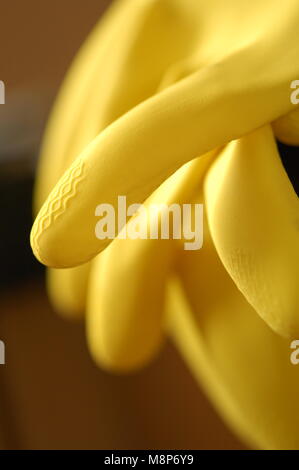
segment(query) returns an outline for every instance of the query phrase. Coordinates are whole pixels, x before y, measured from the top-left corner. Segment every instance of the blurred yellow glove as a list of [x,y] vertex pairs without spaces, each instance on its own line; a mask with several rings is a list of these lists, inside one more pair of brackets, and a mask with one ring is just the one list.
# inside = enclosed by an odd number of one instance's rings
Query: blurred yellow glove
[[[36,187],[36,209],[42,207],[32,230],[31,243],[37,258],[48,266],[75,268],[49,271],[48,282],[50,296],[58,309],[69,315],[79,315],[86,307],[88,340],[92,354],[102,366],[123,372],[144,365],[157,350],[163,337],[166,309],[168,330],[197,377],[201,379],[220,411],[241,435],[254,445],[269,448],[299,448],[297,432],[299,413],[295,398],[299,391],[299,374],[289,360],[289,340],[279,337],[299,334],[299,300],[298,199],[280,161],[273,134],[285,142],[299,145],[299,114],[290,100],[292,81],[299,77],[299,6],[297,0],[287,0],[282,7],[280,0],[210,0],[118,0],[92,34],[76,59],[61,91],[46,133]],[[116,206],[118,195],[127,195],[127,203],[186,203],[200,198],[204,198],[208,221],[203,249],[198,252],[185,252],[177,241],[157,240],[116,240],[99,256],[109,241],[100,241],[95,236],[95,207],[102,202]],[[94,258],[93,263],[81,264]]]

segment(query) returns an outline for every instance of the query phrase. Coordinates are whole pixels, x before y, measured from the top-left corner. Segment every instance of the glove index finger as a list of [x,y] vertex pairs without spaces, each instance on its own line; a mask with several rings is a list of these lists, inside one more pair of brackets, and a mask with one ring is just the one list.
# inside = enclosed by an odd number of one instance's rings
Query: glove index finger
[[168,177],[186,162],[245,134],[287,113],[294,107],[289,98],[288,75],[283,68],[273,71],[267,62],[257,77],[255,73],[248,77],[248,69],[254,72],[257,67],[262,67],[255,48],[233,54],[221,62],[211,65],[170,87],[139,105],[106,128],[84,151],[59,181],[43,207],[32,229],[31,240],[33,250],[39,260],[52,267],[71,267],[89,260],[106,247],[111,240],[98,240],[95,235],[95,209],[100,204],[107,204],[117,210],[118,196],[126,196],[128,205],[142,202]]

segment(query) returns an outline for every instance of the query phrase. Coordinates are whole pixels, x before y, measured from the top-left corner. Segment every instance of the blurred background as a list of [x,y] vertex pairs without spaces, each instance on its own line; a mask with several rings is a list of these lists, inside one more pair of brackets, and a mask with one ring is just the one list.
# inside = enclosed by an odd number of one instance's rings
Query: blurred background
[[110,2],[109,0],[25,0],[2,0],[0,23],[0,79],[6,84],[6,104],[0,107],[0,202],[1,208],[0,231],[0,338],[6,344],[6,365],[0,367],[0,449],[240,449],[245,448],[226,427],[201,392],[173,347],[168,343],[154,364],[140,373],[126,377],[112,376],[98,369],[90,359],[86,346],[83,324],[68,321],[56,315],[48,302],[44,285],[44,270],[33,258],[29,244],[29,233],[32,221],[31,210],[32,188],[41,135],[55,95],[70,62],[84,39]]

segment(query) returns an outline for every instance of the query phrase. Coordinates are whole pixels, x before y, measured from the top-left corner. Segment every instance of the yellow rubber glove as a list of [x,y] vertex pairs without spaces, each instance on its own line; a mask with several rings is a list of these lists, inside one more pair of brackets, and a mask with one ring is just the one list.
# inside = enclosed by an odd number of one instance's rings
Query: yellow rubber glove
[[[48,197],[33,227],[31,241],[36,256],[44,263],[53,267],[72,267],[90,260],[106,246],[109,241],[97,239],[94,235],[94,209],[101,201],[116,206],[118,195],[126,195],[128,204],[142,202],[169,176],[184,163],[249,132],[292,111],[294,107],[290,99],[290,84],[299,74],[299,50],[298,35],[299,9],[297,0],[287,0],[282,8],[281,0],[230,0],[226,1],[184,0],[121,0],[99,30],[95,31],[74,67],[68,86],[55,113],[60,113],[53,127],[61,126],[58,132],[59,148],[55,149],[50,131],[48,152],[59,154],[65,143],[70,142],[65,159],[68,163],[74,158],[73,151],[78,156]],[[74,105],[67,108],[68,98],[71,93],[78,94],[77,113],[69,114]],[[103,106],[112,105],[108,113],[104,110],[97,116],[99,104],[93,93],[100,97],[104,95]],[[82,133],[82,137],[66,140],[71,129],[76,135]],[[84,82],[76,89],[82,66]],[[94,47],[98,40],[101,46],[98,54]],[[65,126],[67,135],[59,136]],[[120,115],[109,127],[104,126]],[[91,54],[95,58],[89,68]],[[118,112],[113,108],[117,100]],[[122,114],[138,103],[130,112]],[[102,63],[97,71],[97,61]],[[93,128],[97,123],[98,133]],[[132,88],[133,96],[128,100]],[[92,100],[91,109],[87,106]]]
[[[173,240],[153,239],[125,239],[117,238],[106,250],[93,261],[88,290],[87,315],[87,331],[88,343],[93,356],[100,366],[118,372],[127,372],[143,366],[152,358],[158,349],[163,338],[165,327],[164,304],[167,282],[176,257],[177,247]],[[215,153],[211,153],[194,160],[184,166],[158,188],[146,202],[145,207],[162,203],[168,206],[188,202],[197,190],[204,174]],[[163,215],[160,211],[160,224]],[[129,227],[133,220],[128,223],[127,230]]]
[[[36,206],[40,207],[69,164],[75,160],[46,201],[35,223],[32,234],[32,245],[37,257],[48,265],[58,267],[75,266],[94,257],[106,246],[94,237],[95,207],[102,202],[115,204],[118,195],[127,195],[128,203],[145,202],[189,202],[203,191],[213,243],[207,234],[202,251],[185,253],[176,242],[161,240],[116,240],[100,255],[91,264],[49,273],[48,282],[50,294],[57,308],[70,315],[82,312],[86,303],[88,340],[92,354],[101,366],[120,371],[132,370],[145,364],[157,350],[163,337],[165,307],[167,311],[167,327],[198,378],[204,377],[204,383],[222,413],[238,432],[255,445],[268,448],[299,447],[294,430],[297,424],[295,403],[291,401],[299,389],[296,370],[289,362],[289,343],[278,336],[260,319],[257,313],[277,332],[289,336],[298,332],[298,297],[296,281],[298,270],[298,200],[280,162],[270,126],[252,133],[257,127],[273,121],[274,133],[284,141],[298,145],[298,114],[290,100],[290,84],[299,74],[297,30],[299,19],[298,3],[290,0],[282,7],[278,1],[234,1],[132,0],[122,0],[117,2],[83,48],[75,62],[58,99],[45,139],[36,190]],[[160,186],[163,181],[184,163],[249,132],[251,134],[186,164]],[[266,368],[270,347],[275,353],[275,360]],[[174,270],[181,280],[173,283],[171,274]],[[277,374],[282,374],[286,384],[280,383]],[[246,19],[241,15],[246,5]],[[247,366],[243,368],[242,355]],[[185,292],[178,286],[183,283]]]

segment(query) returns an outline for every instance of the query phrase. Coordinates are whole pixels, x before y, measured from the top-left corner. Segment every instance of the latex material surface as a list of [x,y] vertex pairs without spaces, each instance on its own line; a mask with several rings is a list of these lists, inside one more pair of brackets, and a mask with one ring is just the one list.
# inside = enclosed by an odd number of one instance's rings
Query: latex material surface
[[[196,377],[227,421],[251,445],[266,448],[298,448],[298,372],[290,363],[289,339],[298,334],[298,199],[281,164],[273,136],[292,145],[299,144],[298,110],[290,100],[290,83],[299,77],[299,8],[297,0],[288,0],[282,5],[280,0],[209,0],[118,0],[95,29],[75,60],[60,93],[46,132],[37,178],[35,205],[39,212],[31,234],[32,247],[39,260],[49,266],[68,269],[50,271],[48,278],[49,294],[55,306],[65,315],[75,317],[86,314],[88,345],[97,363],[110,370],[126,372],[142,367],[157,353],[165,334],[170,334]],[[184,253],[182,244],[169,240],[116,240],[102,253],[107,244],[95,238],[95,207],[101,203],[116,204],[118,195],[126,195],[128,203],[179,202],[204,201],[207,217],[203,250]]]

